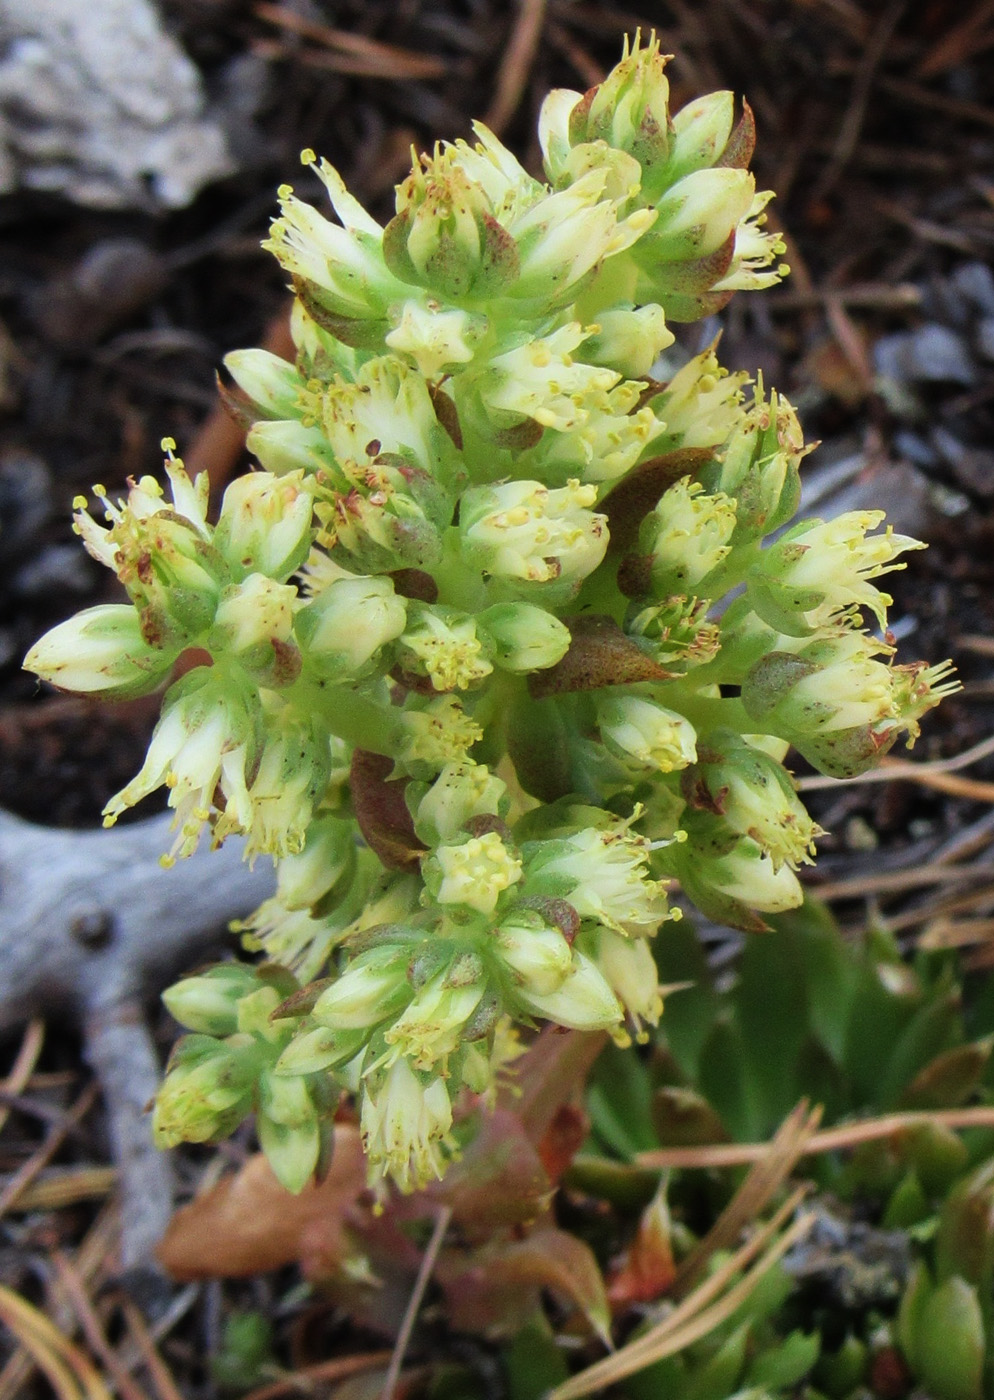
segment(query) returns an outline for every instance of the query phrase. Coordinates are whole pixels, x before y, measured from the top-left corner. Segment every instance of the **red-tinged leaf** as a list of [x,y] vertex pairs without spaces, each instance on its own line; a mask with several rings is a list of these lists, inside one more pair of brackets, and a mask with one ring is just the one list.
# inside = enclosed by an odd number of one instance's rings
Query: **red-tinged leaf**
[[537,1148],[529,1140],[519,1115],[499,1107],[493,1113],[482,1116],[478,1132],[459,1161],[450,1166],[443,1180],[411,1198],[416,1215],[424,1215],[424,1198],[450,1206],[454,1223],[465,1238],[472,1240],[488,1240],[498,1233],[533,1224],[546,1210],[553,1192],[553,1187]]
[[368,845],[388,868],[404,870],[415,865],[426,851],[414,833],[413,820],[405,802],[406,779],[390,780],[387,776],[393,767],[392,760],[385,756],[357,749],[353,755],[350,770],[350,789],[357,822],[361,832]]
[[539,1145],[551,1126],[558,1111],[564,1103],[579,1102],[591,1067],[607,1043],[607,1034],[600,1032],[564,1031],[557,1027],[546,1027],[522,1057],[515,1062],[513,1077],[500,1099],[501,1106],[511,1110],[519,1117],[530,1141]]
[[397,1336],[422,1259],[422,1248],[431,1231],[435,1211],[420,1197],[420,1210],[413,1197],[389,1199],[380,1215],[375,1213],[371,1197],[365,1196],[350,1209],[347,1236],[353,1250],[345,1260],[333,1250],[322,1253],[320,1232],[314,1231],[307,1237],[300,1262],[304,1276],[320,1285],[321,1292],[339,1306],[359,1326],[389,1338]]
[[528,680],[529,692],[536,701],[554,695],[597,689],[607,686],[673,679],[674,674],[657,663],[624,634],[615,620],[607,616],[589,614],[565,619],[571,634],[570,648],[556,665],[532,674]]
[[705,448],[682,448],[642,461],[604,496],[599,508],[608,516],[611,548],[614,552],[630,548],[635,541],[641,521],[656,505],[666,490],[684,476],[695,476],[713,457],[713,451]]
[[558,1182],[571,1165],[576,1155],[586,1138],[589,1130],[589,1119],[581,1107],[573,1104],[562,1104],[556,1112],[551,1123],[539,1142],[538,1153],[548,1178],[554,1183]]
[[562,1302],[579,1310],[597,1335],[609,1346],[610,1311],[602,1276],[593,1253],[584,1242],[564,1231],[551,1227],[533,1231],[526,1239],[511,1241],[475,1251],[468,1257],[448,1253],[440,1259],[435,1275],[445,1295],[450,1326],[499,1338],[520,1330],[539,1307],[542,1290],[549,1290]]
[[335,1126],[333,1155],[328,1175],[320,1184],[307,1186],[298,1196],[290,1193],[277,1180],[263,1154],[255,1155],[239,1170],[175,1213],[157,1254],[168,1274],[180,1281],[221,1277],[243,1277],[298,1261],[309,1247],[308,1240],[319,1233],[323,1258],[341,1264],[351,1251],[345,1222],[348,1211],[365,1188],[365,1162],[357,1129],[348,1124]]
[[613,1309],[618,1312],[631,1305],[652,1302],[668,1292],[677,1273],[672,1247],[672,1224],[663,1184],[643,1213],[635,1236],[620,1266],[609,1281],[608,1297]]

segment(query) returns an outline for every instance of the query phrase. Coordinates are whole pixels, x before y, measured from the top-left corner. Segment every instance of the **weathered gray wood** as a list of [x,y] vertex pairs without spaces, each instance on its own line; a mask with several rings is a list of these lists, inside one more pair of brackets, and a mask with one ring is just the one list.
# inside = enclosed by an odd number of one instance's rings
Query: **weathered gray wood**
[[122,1205],[122,1265],[129,1270],[153,1269],[155,1248],[172,1211],[172,1180],[168,1157],[154,1148],[147,1106],[159,1083],[160,1070],[145,1018],[145,1007],[178,973],[202,960],[221,945],[228,922],[248,913],[273,892],[274,876],[270,862],[259,860],[254,870],[242,861],[242,843],[233,839],[216,852],[205,849],[165,870],[158,859],[171,843],[169,816],[103,831],[76,832],[39,827],[0,811],[0,1030],[10,1029],[32,1016],[70,1017],[82,1027],[87,1056],[100,1080],[107,1106],[113,1152],[120,1174]]

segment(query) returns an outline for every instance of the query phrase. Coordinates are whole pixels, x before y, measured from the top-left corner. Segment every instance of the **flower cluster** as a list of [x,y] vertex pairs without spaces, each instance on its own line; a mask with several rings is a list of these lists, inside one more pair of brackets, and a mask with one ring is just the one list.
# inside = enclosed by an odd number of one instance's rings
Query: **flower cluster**
[[710,916],[749,929],[802,899],[796,872],[819,836],[782,763],[791,744],[823,773],[854,775],[875,761],[949,689],[948,666],[895,665],[892,645],[868,632],[865,619],[884,627],[889,598],[875,584],[915,542],[883,531],[873,511],[795,525],[804,442],[791,405],[702,352],[665,383],[650,377],[674,323],[718,310],[736,290],[770,286],[785,270],[751,173],[752,115],[720,92],[673,113],[659,45],[635,42],[605,81],[588,93],[552,92],[539,122],[546,181],[534,180],[487,129],[421,157],[398,190],[395,216],[381,228],[328,164],[303,156],[330,196],[332,220],[284,188],[268,245],[293,280],[295,364],[258,349],[229,355],[230,390],[260,468],[229,485],[215,524],[208,519],[206,479],[191,480],[167,443],[169,491],[145,477],[118,503],[98,489],[104,524],[80,500],[75,525],[88,551],[115,571],[130,601],[91,609],[47,634],[26,664],[63,690],[118,698],[152,692],[190,648],[201,662],[168,687],[144,768],[107,806],[107,823],[162,784],[176,813],[175,856],[241,832],[248,854],[278,861],[278,889],[242,929],[259,965],[225,965],[177,984],[166,1003],[191,1034],[179,1043],[155,1115],[161,1141],[216,1139],[254,1109],[261,1141],[281,1179],[297,1190],[324,1161],[331,1110],[343,1091],[355,1094],[372,1174],[409,1189],[440,1173],[455,1150],[465,1094],[488,1095],[518,1050],[517,1029],[542,1023],[642,1037],[663,1009],[650,940],[669,917],[673,880]]

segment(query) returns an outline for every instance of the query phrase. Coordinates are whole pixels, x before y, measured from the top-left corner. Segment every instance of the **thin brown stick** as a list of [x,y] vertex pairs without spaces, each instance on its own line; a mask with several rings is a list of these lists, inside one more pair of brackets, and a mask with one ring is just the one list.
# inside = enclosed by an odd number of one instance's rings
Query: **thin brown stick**
[[452,1216],[452,1207],[443,1205],[438,1211],[432,1235],[425,1250],[393,1350],[381,1395],[381,1400],[393,1400],[413,1327],[439,1252]]
[[770,295],[766,302],[767,309],[773,313],[821,308],[831,301],[847,308],[893,310],[915,309],[921,305],[922,295],[920,288],[910,283],[887,284],[883,283],[853,283],[846,287],[836,288],[813,287],[807,290],[793,288]]
[[[15,1061],[9,1073],[0,1085],[4,1094],[17,1095],[25,1090],[37,1063],[44,1042],[45,1024],[41,1018],[35,1018],[29,1022]],[[11,1108],[9,1103],[0,1104],[0,1132],[6,1124]]]
[[540,38],[545,14],[546,0],[519,0],[519,10],[498,73],[494,96],[484,119],[485,124],[499,135],[505,128],[517,109],[528,81]]
[[150,1400],[145,1392],[122,1365],[119,1358],[107,1339],[103,1325],[88,1295],[84,1281],[68,1256],[62,1250],[54,1249],[51,1255],[57,1276],[72,1306],[91,1351],[98,1357],[112,1378],[121,1400]]
[[992,872],[989,865],[980,866],[936,865],[889,872],[878,872],[823,884],[813,884],[809,887],[821,900],[852,899],[874,894],[897,893],[933,885],[952,884],[990,876]]
[[885,10],[865,45],[855,72],[849,101],[840,126],[831,157],[822,176],[817,182],[812,198],[821,199],[833,188],[848,164],[859,141],[875,79],[887,46],[906,6],[908,0],[893,0],[892,4]]
[[938,111],[957,119],[994,128],[994,109],[975,102],[946,95],[907,80],[891,77],[881,77],[878,86],[891,95],[921,107]]
[[59,1149],[68,1135],[83,1119],[92,1106],[99,1092],[98,1084],[94,1081],[88,1085],[60,1123],[52,1127],[43,1143],[36,1151],[9,1180],[0,1195],[0,1218],[15,1204],[22,1192],[33,1182]]
[[388,1365],[392,1352],[384,1350],[359,1355],[337,1358],[298,1369],[277,1381],[248,1392],[241,1400],[277,1400],[281,1397],[294,1392],[310,1395],[313,1391],[314,1383],[344,1380],[353,1375]]
[[917,76],[922,79],[936,76],[976,56],[994,44],[994,33],[987,27],[994,18],[994,0],[982,0],[975,10],[945,33],[941,39],[929,50],[917,69]]
[[816,1130],[822,1113],[820,1106],[810,1111],[806,1101],[802,1101],[783,1122],[761,1158],[757,1160],[728,1205],[708,1232],[682,1261],[677,1271],[672,1290],[675,1296],[680,1296],[695,1283],[715,1253],[730,1246],[747,1223],[757,1218],[793,1169]]
[[[361,70],[371,75],[404,79],[445,77],[448,67],[444,60],[379,41],[357,33],[340,29],[309,19],[289,8],[262,0],[253,7],[256,16],[278,27],[326,47],[362,60],[366,66]],[[354,63],[349,71],[360,71]]]
[[604,80],[605,68],[587,52],[566,27],[554,21],[548,21],[544,29],[545,37],[552,46],[565,57],[589,89]]
[[978,918],[958,920],[940,917],[933,919],[917,938],[916,947],[927,950],[934,950],[966,947],[987,942],[994,938],[994,918]]
[[[933,1124],[949,1128],[994,1127],[994,1107],[979,1107],[923,1112],[895,1113],[814,1133],[806,1141],[801,1152],[802,1157],[851,1148],[866,1142],[882,1139],[902,1130]],[[638,1154],[635,1159],[636,1166],[654,1169],[687,1168],[715,1168],[739,1166],[762,1161],[769,1151],[770,1143],[707,1144],[696,1147],[656,1149]]]
[[144,1318],[137,1306],[128,1296],[122,1295],[121,1308],[129,1330],[160,1400],[185,1400],[169,1368],[155,1344]]
[[109,1196],[117,1182],[118,1174],[116,1168],[99,1166],[60,1171],[55,1175],[37,1180],[22,1191],[16,1201],[9,1208],[10,1212],[25,1213],[30,1211],[60,1209],[85,1201],[98,1200]]

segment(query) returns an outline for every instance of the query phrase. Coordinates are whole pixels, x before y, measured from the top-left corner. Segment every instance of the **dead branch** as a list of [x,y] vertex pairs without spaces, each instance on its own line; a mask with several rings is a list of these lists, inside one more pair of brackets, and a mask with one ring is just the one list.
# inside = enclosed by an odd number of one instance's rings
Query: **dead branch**
[[115,1161],[120,1175],[122,1204],[122,1265],[129,1270],[153,1268],[153,1249],[172,1213],[172,1184],[168,1159],[154,1147],[146,1107],[160,1080],[158,1061],[145,1018],[145,1005],[181,970],[203,959],[220,944],[228,922],[249,912],[273,891],[273,870],[261,861],[253,871],[242,860],[241,843],[231,840],[215,853],[204,850],[166,870],[158,860],[170,843],[168,816],[104,831],[67,831],[39,827],[0,811],[0,1030],[7,1030],[33,1016],[69,1015],[83,1028],[87,1056],[104,1092]]

